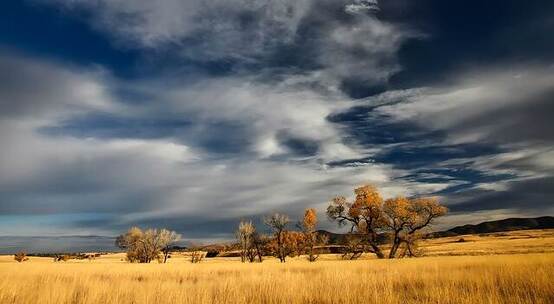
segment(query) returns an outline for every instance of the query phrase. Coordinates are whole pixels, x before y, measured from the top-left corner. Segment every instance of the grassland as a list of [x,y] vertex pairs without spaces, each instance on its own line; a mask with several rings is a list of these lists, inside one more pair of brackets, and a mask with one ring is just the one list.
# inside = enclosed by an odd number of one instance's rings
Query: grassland
[[[310,263],[301,258],[295,258],[282,265],[272,258],[260,264],[243,264],[234,259],[210,259],[198,264],[190,264],[185,257],[176,256],[167,264],[129,264],[122,261],[123,254],[112,254],[93,261],[74,261],[53,263],[51,259],[33,258],[27,262],[18,264],[9,256],[0,258],[0,303],[237,303],[554,303],[554,252],[553,231],[527,231],[524,238],[520,232],[488,236],[464,236],[465,242],[456,242],[460,238],[428,240],[424,246],[431,256],[419,258],[396,260],[377,260],[369,257],[355,261],[344,261],[333,255],[324,255],[317,263]],[[455,256],[443,256],[447,250]],[[527,252],[516,248],[528,248]]]
[[[547,229],[543,230],[525,230],[506,232],[491,233],[482,235],[467,235],[424,240],[422,246],[427,256],[477,255],[506,254],[537,253],[554,253],[554,229]],[[459,241],[463,238],[463,242]]]

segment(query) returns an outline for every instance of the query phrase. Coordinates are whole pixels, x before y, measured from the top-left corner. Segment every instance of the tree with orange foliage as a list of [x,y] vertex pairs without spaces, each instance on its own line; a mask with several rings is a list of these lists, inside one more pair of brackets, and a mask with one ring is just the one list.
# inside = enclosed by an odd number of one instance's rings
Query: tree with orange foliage
[[314,262],[319,256],[315,251],[315,247],[320,243],[325,243],[325,241],[317,234],[316,230],[317,222],[318,222],[317,218],[316,209],[310,208],[305,210],[302,222],[298,225],[301,230],[303,234],[304,240],[304,246],[307,257],[309,262]]
[[379,258],[385,258],[384,254],[379,246],[378,237],[378,232],[384,229],[382,214],[382,210],[383,200],[375,187],[371,185],[365,185],[355,189],[355,198],[354,202],[348,202],[346,198],[342,196],[335,197],[331,202],[327,209],[327,214],[330,219],[337,221],[339,225],[351,224],[351,232],[355,230],[364,236],[372,252]]
[[[364,236],[371,252],[375,253],[378,258],[385,258],[384,254],[380,247],[379,235],[390,232],[392,244],[388,257],[393,258],[403,256],[407,253],[414,256],[414,248],[417,241],[421,236],[421,231],[431,225],[436,218],[446,214],[447,208],[443,206],[434,198],[426,198],[410,199],[402,197],[391,198],[384,202],[376,188],[371,185],[364,185],[354,190],[356,196],[354,202],[348,202],[345,197],[335,197],[327,209],[327,214],[330,219],[337,221],[339,225],[352,224],[351,232],[355,231]],[[398,249],[404,245],[404,252],[398,256]]]
[[385,224],[390,230],[392,242],[391,249],[389,253],[389,258],[393,258],[397,257],[398,248],[402,245],[406,246],[404,252],[408,252],[410,255],[414,255],[413,248],[416,242],[421,236],[420,231],[432,224],[435,219],[447,213],[447,208],[441,205],[436,198],[429,198],[409,199],[402,197],[397,197],[386,200],[384,204],[383,211],[385,220]]
[[283,244],[285,255],[293,257],[302,255],[304,251],[305,241],[304,234],[300,232],[296,231],[285,231],[283,238]]

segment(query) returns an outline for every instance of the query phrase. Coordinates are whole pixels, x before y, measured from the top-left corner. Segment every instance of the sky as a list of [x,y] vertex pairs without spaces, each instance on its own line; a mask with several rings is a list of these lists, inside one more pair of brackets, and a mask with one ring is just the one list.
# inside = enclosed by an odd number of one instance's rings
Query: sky
[[115,236],[131,226],[169,228],[180,232],[186,240],[209,241],[230,239],[239,219],[252,219],[258,224],[265,213],[282,212],[297,220],[305,208],[317,208],[322,229],[338,230],[324,215],[325,208],[334,195],[352,196],[352,188],[367,183],[375,184],[385,196],[438,196],[451,212],[438,223],[438,228],[510,217],[554,215],[554,38],[554,1],[545,1],[339,0],[27,0],[2,2],[0,15],[0,245],[9,246],[31,237],[83,239],[89,244],[91,236]]

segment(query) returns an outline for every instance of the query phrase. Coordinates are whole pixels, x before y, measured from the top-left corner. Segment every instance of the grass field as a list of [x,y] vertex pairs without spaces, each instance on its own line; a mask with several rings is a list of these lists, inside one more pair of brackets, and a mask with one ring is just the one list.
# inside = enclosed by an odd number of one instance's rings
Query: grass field
[[[122,261],[123,254],[112,254],[93,261],[74,261],[53,263],[51,259],[36,258],[18,265],[11,256],[0,257],[0,303],[227,303],[554,303],[554,254],[552,250],[552,231],[526,231],[531,237],[515,237],[519,232],[500,235],[465,237],[466,242],[458,243],[448,238],[427,241],[425,245],[431,255],[437,256],[397,260],[364,259],[355,261],[344,261],[333,255],[325,255],[317,263],[310,263],[300,258],[292,259],[284,265],[272,258],[260,264],[243,264],[234,259],[210,259],[198,264],[191,264],[183,257],[174,257],[169,264],[129,264]],[[511,254],[510,250],[501,253],[502,248],[518,248],[518,242],[535,253],[540,247],[543,253]],[[491,255],[475,255],[479,252],[486,253],[488,247]],[[449,250],[454,256],[442,256]]]

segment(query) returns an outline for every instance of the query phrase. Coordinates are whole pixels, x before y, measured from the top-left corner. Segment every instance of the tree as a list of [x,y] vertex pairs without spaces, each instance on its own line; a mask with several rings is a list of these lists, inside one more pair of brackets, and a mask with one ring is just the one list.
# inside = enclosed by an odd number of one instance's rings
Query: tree
[[239,242],[240,250],[240,256],[243,263],[247,261],[247,258],[251,263],[254,259],[255,253],[254,242],[253,237],[256,231],[254,226],[251,221],[245,222],[247,221],[241,221],[237,230],[235,234]]
[[399,196],[399,197],[389,199],[384,202],[383,212],[386,218],[385,224],[390,229],[392,236],[392,245],[389,254],[389,258],[394,258],[404,236],[402,234],[407,227],[408,223],[414,218],[410,207],[411,201],[404,197]]
[[196,263],[200,263],[203,259],[205,257],[205,253],[201,251],[193,249],[190,253],[190,259],[191,263],[195,264]]
[[335,197],[331,202],[327,209],[327,214],[330,219],[337,221],[339,225],[351,224],[351,232],[356,231],[365,237],[366,241],[370,247],[370,251],[374,253],[379,258],[384,258],[384,255],[379,246],[378,237],[378,232],[383,231],[382,210],[383,200],[375,187],[371,185],[364,185],[354,190],[355,194],[355,201],[352,203],[348,202],[344,196]]
[[67,254],[62,254],[64,255],[55,255],[54,258],[54,262],[58,262],[61,261],[66,262],[71,259],[71,256]]
[[283,242],[282,246],[283,248],[284,256],[289,256],[293,257],[302,255],[304,253],[305,245],[305,241],[304,234],[300,232],[296,231],[285,231],[283,234]]
[[28,260],[28,259],[27,255],[25,251],[19,251],[21,252],[17,252],[14,256],[14,260],[16,260],[18,262],[23,262]]
[[415,248],[417,245],[417,240],[421,238],[420,231],[431,225],[436,218],[446,214],[447,208],[443,206],[434,198],[421,198],[412,200],[402,197],[397,197],[386,200],[384,204],[383,211],[386,225],[390,230],[392,242],[391,249],[389,253],[389,258],[393,258],[397,257],[398,250],[402,245],[406,247],[402,256],[407,253],[411,256],[415,256]]
[[315,253],[315,248],[318,244],[327,243],[322,237],[317,234],[316,230],[317,222],[318,223],[316,209],[310,208],[305,210],[302,222],[298,224],[303,234],[304,250],[307,256],[309,262],[314,262],[320,256]]
[[144,232],[140,228],[136,227],[132,227],[124,234],[120,235],[116,238],[115,243],[117,247],[126,251],[127,260],[132,263],[137,262],[146,262],[146,258],[142,258],[146,255],[145,249],[141,242],[144,237]]
[[343,259],[354,260],[359,258],[363,254],[365,246],[363,239],[359,235],[352,233],[348,233],[346,236],[346,241],[344,245],[342,257]]
[[253,246],[255,250],[256,255],[260,264],[263,260],[263,255],[266,253],[268,245],[270,241],[269,237],[263,234],[257,233],[259,232],[254,232],[252,236]]
[[[137,227],[132,227],[124,234],[117,237],[115,243],[120,248],[126,250],[127,258],[130,262],[149,263],[154,259],[165,262],[169,253],[169,247],[180,239],[180,235],[175,232],[164,229],[159,230],[155,229],[148,229],[144,231]],[[162,260],[161,255],[162,251],[164,251],[164,259]]]
[[161,242],[163,247],[162,251],[164,256],[163,263],[166,263],[170,253],[171,247],[175,246],[177,242],[179,242],[181,238],[181,235],[174,231],[170,231],[165,229],[161,229],[160,234]]
[[284,235],[286,228],[290,221],[288,216],[278,213],[274,213],[264,219],[265,224],[272,230],[274,235],[277,247],[276,250],[276,254],[281,263],[286,261],[286,253],[284,245]]
[[[397,197],[389,199],[384,202],[376,188],[370,185],[366,185],[355,189],[356,198],[352,204],[343,197],[335,197],[327,209],[327,213],[330,219],[337,221],[339,225],[352,224],[351,231],[363,236],[370,248],[371,252],[375,253],[378,258],[386,257],[379,246],[380,235],[388,232],[391,236],[391,247],[388,257],[392,258],[401,257],[407,254],[411,256],[416,255],[417,240],[421,238],[421,231],[431,225],[436,218],[446,214],[447,208],[443,206],[434,198],[424,198],[410,199],[402,197]],[[398,255],[398,250],[402,245],[405,249]]]

